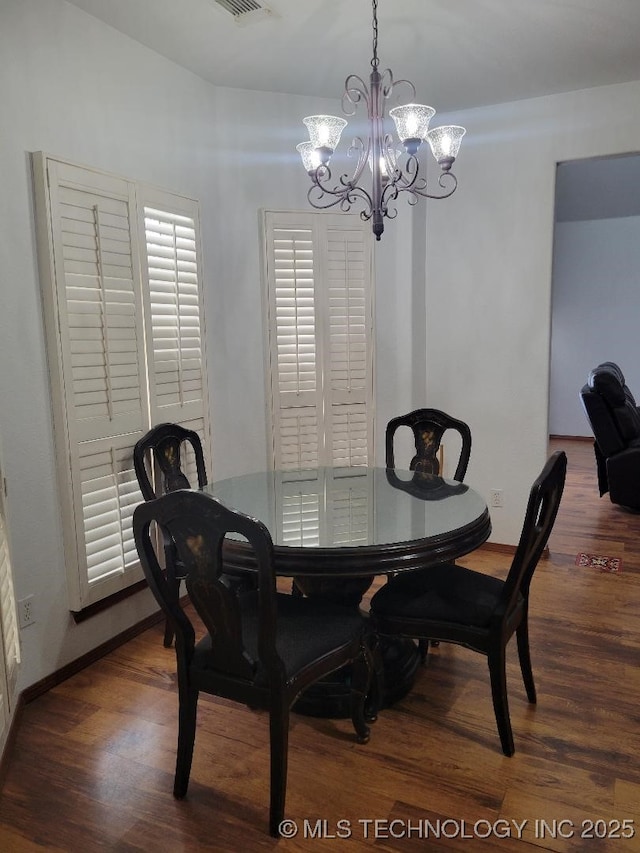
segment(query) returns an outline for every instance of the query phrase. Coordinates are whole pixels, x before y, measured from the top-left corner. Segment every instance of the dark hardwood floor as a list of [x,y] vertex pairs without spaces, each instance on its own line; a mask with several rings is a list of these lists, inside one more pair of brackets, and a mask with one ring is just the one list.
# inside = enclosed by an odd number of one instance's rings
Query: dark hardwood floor
[[[177,707],[173,651],[162,648],[162,622],[25,707],[0,800],[0,851],[188,851],[293,850],[468,851],[640,851],[640,518],[598,498],[591,443],[553,440],[570,456],[568,482],[547,557],[539,565],[531,591],[531,648],[538,693],[538,706],[527,705],[514,642],[509,647],[508,676],[516,752],[511,759],[502,755],[493,715],[486,662],[482,657],[464,649],[443,644],[432,651],[409,696],[380,715],[367,746],[356,745],[349,721],[291,717],[287,816],[299,823],[298,836],[289,840],[268,837],[268,736],[266,714],[202,695],[189,797],[180,803],[172,799]],[[460,562],[504,576],[511,556],[482,549]],[[623,571],[613,574],[575,565],[580,552],[621,558]]]

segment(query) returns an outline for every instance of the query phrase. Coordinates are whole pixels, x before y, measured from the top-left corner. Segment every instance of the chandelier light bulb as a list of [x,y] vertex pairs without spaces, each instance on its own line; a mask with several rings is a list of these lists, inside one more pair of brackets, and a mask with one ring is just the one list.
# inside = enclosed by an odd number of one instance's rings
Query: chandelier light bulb
[[[401,152],[401,151],[394,149],[387,149],[387,159],[384,154],[380,154],[379,159],[379,169],[382,176],[383,180],[388,180],[389,176],[389,172],[387,168],[387,161],[391,167],[391,173],[395,172],[397,165],[397,159]],[[372,173],[374,172],[373,165],[373,154],[370,150],[368,157],[368,164]]]

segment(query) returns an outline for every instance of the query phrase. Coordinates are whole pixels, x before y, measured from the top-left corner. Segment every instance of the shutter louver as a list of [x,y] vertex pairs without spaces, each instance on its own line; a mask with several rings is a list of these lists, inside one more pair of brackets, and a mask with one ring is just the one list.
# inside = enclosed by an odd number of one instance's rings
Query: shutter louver
[[138,558],[133,538],[132,519],[135,506],[143,500],[133,467],[132,448],[142,433],[126,435],[117,440],[87,442],[80,445],[80,461],[82,492],[82,504],[87,566],[86,570],[89,584],[106,580],[110,577],[120,575],[126,570],[137,566]]

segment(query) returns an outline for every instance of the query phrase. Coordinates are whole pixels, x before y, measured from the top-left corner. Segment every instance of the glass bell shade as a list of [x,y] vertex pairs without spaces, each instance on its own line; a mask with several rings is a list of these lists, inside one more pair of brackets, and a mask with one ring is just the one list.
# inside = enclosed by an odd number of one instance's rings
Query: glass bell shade
[[305,170],[309,173],[314,173],[321,164],[321,159],[319,154],[315,149],[310,141],[306,141],[296,145],[296,150],[300,153]]
[[458,126],[442,126],[434,128],[428,132],[427,137],[434,157],[439,163],[443,161],[451,163],[454,161],[458,154],[463,136],[466,132],[465,128]]
[[408,104],[393,108],[389,112],[395,123],[398,136],[405,146],[407,141],[414,140],[418,140],[422,141],[426,139],[431,118],[435,114],[435,110],[430,106],[415,104]]
[[346,125],[348,121],[338,117],[327,115],[316,115],[304,118],[303,121],[308,129],[312,147],[317,149],[320,148],[328,149],[332,152],[336,149],[339,143],[342,131]]

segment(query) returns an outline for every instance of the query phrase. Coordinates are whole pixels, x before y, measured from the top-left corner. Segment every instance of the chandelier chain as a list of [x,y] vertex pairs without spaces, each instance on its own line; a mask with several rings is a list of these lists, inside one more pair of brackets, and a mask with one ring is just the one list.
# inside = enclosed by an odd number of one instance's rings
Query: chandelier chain
[[378,27],[377,12],[378,0],[372,0],[372,4],[373,16],[372,20],[373,36],[373,55],[371,61],[371,65],[373,69],[377,70],[379,63],[377,52],[378,44]]

